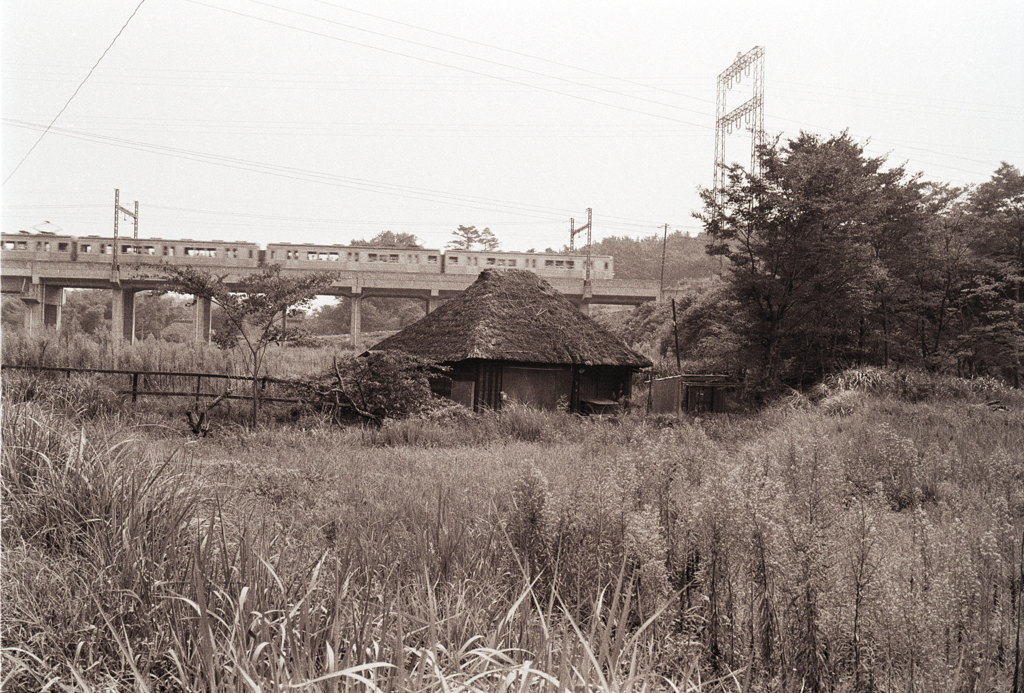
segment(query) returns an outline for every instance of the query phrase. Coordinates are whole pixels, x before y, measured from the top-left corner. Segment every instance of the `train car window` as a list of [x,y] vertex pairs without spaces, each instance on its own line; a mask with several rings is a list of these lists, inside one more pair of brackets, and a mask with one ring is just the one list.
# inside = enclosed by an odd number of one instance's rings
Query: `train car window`
[[4,241],[3,246],[5,250],[14,250],[15,248],[15,243],[11,241]]
[[[489,265],[495,265],[496,263],[496,259],[492,257],[488,257],[490,258],[486,258],[486,264]],[[503,262],[499,264],[504,264]]]
[[609,264],[610,263],[606,262],[604,264],[604,269],[607,270],[609,269]]
[[448,259],[448,263],[453,265],[459,263],[459,259],[458,256],[449,256]]
[[154,246],[146,246],[145,249],[145,253],[148,255],[153,255],[155,254],[155,250]]
[[186,256],[199,257],[217,257],[217,248],[202,248],[186,247],[184,251]]
[[68,252],[69,250],[69,243],[65,242],[61,243],[58,243],[58,252]]
[[307,254],[307,260],[317,260],[317,253],[312,251],[308,251]]
[[571,260],[569,260],[565,262],[566,266],[566,267],[570,269],[574,268],[575,263]]
[[339,260],[339,253],[335,252],[331,252],[328,257],[329,261],[334,262],[340,261]]
[[545,267],[551,267],[555,266],[555,262],[556,261],[548,259],[550,260],[545,260]]
[[399,261],[399,255],[397,254],[390,254],[389,259],[388,261],[392,263],[398,263]]
[[427,262],[430,263],[437,263],[438,261],[438,256],[436,255],[428,255],[427,258]]
[[368,253],[367,257],[367,261],[370,262],[376,262],[377,260],[377,254],[375,253]]
[[276,251],[272,251],[274,250],[270,251],[270,255],[271,259],[274,259],[276,256]]
[[251,249],[249,249],[248,254],[249,259],[252,259],[253,257],[253,250]]
[[517,265],[517,260],[515,259],[509,259],[508,262],[508,266],[511,267],[516,267]]

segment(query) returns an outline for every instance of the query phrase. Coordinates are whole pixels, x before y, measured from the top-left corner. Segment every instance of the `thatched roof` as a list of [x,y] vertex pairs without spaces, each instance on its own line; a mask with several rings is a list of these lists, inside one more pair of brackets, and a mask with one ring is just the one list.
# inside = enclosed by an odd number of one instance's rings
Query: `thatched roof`
[[398,349],[439,362],[453,363],[469,359],[479,359],[551,364],[609,365],[641,368],[653,365],[648,359],[630,349],[614,335],[581,312],[567,299],[534,273],[517,269],[485,269],[468,289],[422,319],[374,346],[372,350]]

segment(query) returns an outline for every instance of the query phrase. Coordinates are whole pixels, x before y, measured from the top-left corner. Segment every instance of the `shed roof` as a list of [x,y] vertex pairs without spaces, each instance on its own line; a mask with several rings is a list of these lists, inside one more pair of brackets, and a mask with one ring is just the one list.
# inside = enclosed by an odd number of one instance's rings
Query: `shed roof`
[[644,368],[652,365],[650,361],[626,346],[621,340],[584,314],[571,302],[534,273],[525,269],[488,269],[482,271],[477,280],[462,293],[420,320],[374,346],[372,350],[398,349],[439,362],[457,362],[469,359],[512,361],[529,363],[605,365]]

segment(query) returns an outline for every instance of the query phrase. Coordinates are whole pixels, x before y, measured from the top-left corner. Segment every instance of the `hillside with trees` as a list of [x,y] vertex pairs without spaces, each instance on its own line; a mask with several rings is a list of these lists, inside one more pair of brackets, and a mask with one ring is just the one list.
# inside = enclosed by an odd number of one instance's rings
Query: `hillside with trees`
[[593,244],[593,254],[612,255],[615,261],[615,275],[616,279],[660,280],[662,275],[662,260],[664,251],[664,279],[666,287],[671,287],[695,280],[705,279],[719,273],[721,263],[708,256],[705,249],[709,242],[708,236],[702,235],[692,237],[675,230],[666,236],[656,234],[635,239],[627,236],[609,236]]
[[[1004,163],[987,182],[972,188],[930,183],[870,156],[845,133],[827,139],[805,133],[793,140],[761,149],[761,176],[752,176],[741,166],[731,166],[720,200],[709,189],[702,192],[704,207],[696,216],[703,222],[710,254],[726,266],[721,280],[708,282],[676,297],[681,360],[698,369],[723,369],[746,374],[760,392],[776,391],[781,385],[807,386],[849,366],[911,366],[969,377],[992,376],[1019,387],[1024,336],[1024,305],[1020,286],[1024,280],[1024,177],[1016,167]],[[674,355],[670,306],[647,306],[618,327],[627,341],[644,346],[656,356]]]

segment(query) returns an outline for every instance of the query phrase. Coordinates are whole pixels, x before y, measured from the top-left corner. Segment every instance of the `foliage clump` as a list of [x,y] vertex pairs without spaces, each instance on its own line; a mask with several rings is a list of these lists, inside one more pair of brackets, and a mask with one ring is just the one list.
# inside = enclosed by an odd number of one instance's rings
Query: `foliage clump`
[[318,406],[329,412],[337,422],[359,418],[378,426],[384,425],[386,421],[405,417],[425,411],[433,401],[429,378],[443,370],[431,361],[397,350],[372,351],[362,356],[351,353],[334,359],[331,370],[321,376],[318,382],[307,384],[305,388],[313,391]]

